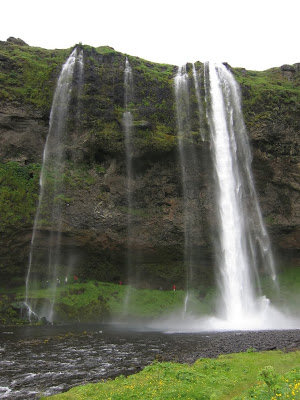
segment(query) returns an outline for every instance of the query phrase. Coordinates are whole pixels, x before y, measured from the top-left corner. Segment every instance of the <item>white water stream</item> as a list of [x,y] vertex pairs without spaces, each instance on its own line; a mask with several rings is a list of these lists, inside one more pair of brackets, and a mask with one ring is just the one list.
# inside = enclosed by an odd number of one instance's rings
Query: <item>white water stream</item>
[[209,72],[210,92],[211,100],[210,121],[212,150],[214,161],[217,186],[216,191],[217,200],[219,235],[218,250],[219,262],[219,285],[221,297],[220,313],[225,320],[233,324],[241,325],[243,321],[255,318],[269,307],[269,301],[259,293],[259,276],[258,269],[260,261],[260,255],[263,255],[264,269],[276,280],[274,265],[269,240],[263,222],[251,174],[251,155],[241,109],[239,89],[232,75],[224,65],[216,65],[209,63]]
[[[35,217],[30,249],[28,270],[26,280],[26,292],[25,303],[29,311],[29,315],[34,314],[39,317],[43,317],[52,322],[53,318],[53,309],[57,284],[57,267],[60,261],[60,246],[62,222],[61,205],[57,198],[62,192],[62,175],[64,171],[64,148],[67,118],[72,90],[73,75],[76,62],[79,62],[79,70],[81,74],[83,70],[83,58],[82,53],[75,48],[62,68],[56,87],[54,94],[50,116],[49,130],[44,148],[42,166],[40,177],[40,191],[37,209]],[[38,271],[39,260],[36,254],[36,245],[37,233],[42,225],[49,226],[51,232],[48,239],[48,245],[44,246],[44,250],[45,254],[43,258],[48,260],[48,271]],[[37,306],[30,298],[30,290],[41,286],[41,280],[44,280],[46,286],[51,288],[52,294],[52,301]]]
[[[195,236],[198,229],[197,222],[197,208],[196,204],[197,200],[197,193],[195,193],[195,175],[198,169],[198,162],[192,135],[191,122],[191,110],[189,84],[189,78],[186,65],[179,67],[174,82],[176,106],[177,128],[177,137],[179,158],[181,169],[181,175],[183,194],[183,212],[184,234],[184,262],[186,274],[186,293],[183,314],[185,316],[188,310],[191,297],[191,291],[197,267],[197,257],[195,249]],[[197,77],[194,77],[195,91],[200,95]],[[200,96],[198,105],[200,106]]]
[[[269,276],[275,288],[277,287],[275,268],[269,238],[264,225],[251,171],[251,153],[242,113],[239,88],[230,71],[222,64],[206,64],[205,80],[207,109],[207,115],[210,127],[212,156],[215,170],[216,192],[216,232],[217,275],[220,301],[214,316],[197,317],[186,312],[189,295],[188,289],[184,307],[184,320],[176,315],[168,316],[153,323],[152,327],[166,330],[170,332],[180,331],[185,332],[220,330],[251,330],[299,328],[300,323],[298,319],[291,316],[287,311],[283,312],[275,308],[261,291],[259,275],[262,271]],[[175,79],[178,131],[181,138],[185,129],[184,122],[189,114],[187,84],[187,73],[180,67]],[[187,176],[186,159],[182,139],[178,143],[182,171],[184,199],[185,241],[185,259],[189,258],[188,210],[186,196],[186,184]]]
[[200,77],[196,70],[195,65],[194,63],[193,65],[193,77],[196,95],[198,105],[199,123],[199,129],[201,137],[201,138],[204,142],[205,138],[204,135],[202,132],[201,127],[202,123],[202,119],[201,117],[203,113],[201,98],[199,81],[200,79]]
[[127,199],[127,257],[126,261],[128,285],[126,287],[126,292],[123,304],[123,315],[127,317],[129,310],[129,306],[131,295],[131,286],[130,286],[132,275],[134,271],[134,259],[132,251],[132,239],[133,234],[132,229],[132,216],[133,200],[132,196],[133,186],[132,162],[133,148],[133,117],[130,108],[130,104],[133,100],[133,78],[132,69],[128,59],[126,56],[124,75],[124,105],[125,111],[123,114],[123,125],[125,140],[126,166],[126,177]]

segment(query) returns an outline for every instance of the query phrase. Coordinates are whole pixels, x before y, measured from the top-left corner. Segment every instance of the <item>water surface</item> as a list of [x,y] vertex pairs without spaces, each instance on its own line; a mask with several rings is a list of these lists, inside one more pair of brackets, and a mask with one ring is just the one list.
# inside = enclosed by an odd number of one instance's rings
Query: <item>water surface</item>
[[181,362],[192,362],[201,357],[214,357],[220,354],[246,350],[253,347],[260,350],[292,347],[300,343],[300,330],[285,331],[179,333],[170,334],[154,331],[148,331],[140,328],[116,325],[81,325],[79,326],[57,326],[35,327],[0,328],[0,398],[9,399],[35,399],[42,395],[50,395],[65,391],[74,386],[115,377],[121,374],[128,375],[137,372],[154,360],[169,360]]

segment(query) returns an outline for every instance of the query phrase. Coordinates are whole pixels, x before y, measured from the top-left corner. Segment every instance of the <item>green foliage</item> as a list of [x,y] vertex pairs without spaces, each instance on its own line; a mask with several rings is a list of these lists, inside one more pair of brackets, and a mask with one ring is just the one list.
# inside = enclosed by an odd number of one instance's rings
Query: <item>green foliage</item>
[[[184,297],[184,292],[180,290],[165,290],[137,289],[127,285],[123,285],[93,281],[85,283],[72,283],[57,287],[55,292],[50,288],[41,288],[29,291],[29,298],[32,300],[39,300],[52,301],[56,296],[55,305],[56,318],[61,321],[67,322],[76,321],[97,321],[106,316],[117,317],[124,314],[124,304],[126,298],[128,303],[128,315],[135,318],[151,318],[156,317],[182,309]],[[202,306],[198,299],[198,307]]]
[[266,385],[267,385],[268,389],[269,392],[273,391],[274,394],[275,392],[275,386],[278,380],[278,375],[275,371],[273,366],[267,366],[261,370],[258,375],[258,378],[263,380]]
[[285,374],[280,375],[275,372],[273,367],[269,366],[263,369],[259,375],[259,378],[263,380],[263,382],[259,382],[250,389],[245,392],[243,396],[234,398],[234,400],[248,400],[252,399],[263,400],[274,400],[283,399],[287,400],[289,399],[293,400],[300,399],[300,371],[299,367],[293,369]]
[[0,164],[0,213],[1,217],[0,224],[0,232],[9,229],[15,229],[32,224],[35,212],[35,209],[38,197],[39,177],[40,166],[36,164],[24,165],[22,166],[14,162],[7,162],[9,163]]
[[83,164],[76,164],[68,160],[60,169],[57,165],[54,166],[50,165],[46,170],[44,167],[43,174],[44,188],[43,201],[41,204],[40,218],[38,222],[38,226],[48,226],[52,218],[49,214],[52,210],[51,206],[53,202],[56,206],[63,205],[70,205],[74,200],[74,188],[87,189],[95,183],[96,179],[90,173],[87,165]]
[[101,322],[108,312],[108,307],[106,302],[97,300],[92,300],[87,304],[75,304],[80,302],[76,301],[73,303],[69,304],[65,301],[60,301],[55,303],[54,312],[55,312],[56,320],[61,321],[65,323],[70,322]]
[[73,198],[69,197],[65,196],[67,195],[62,194],[58,194],[54,199],[54,203],[59,204],[70,204],[73,200]]
[[49,50],[27,46],[20,46],[6,42],[2,42],[0,48],[0,102],[7,101],[33,105],[46,112],[50,110],[55,84],[63,63],[70,53],[72,49],[58,50]]
[[106,168],[102,166],[98,165],[95,165],[95,169],[98,174],[105,174],[106,172]]
[[292,314],[296,316],[300,316],[300,268],[295,266],[293,267],[289,267],[284,265],[279,268],[278,277],[279,291],[278,289],[269,278],[265,277],[262,281],[262,290],[275,306],[282,310],[288,309]]
[[243,110],[246,121],[249,127],[257,126],[263,123],[267,123],[274,124],[274,121],[280,121],[291,128],[300,129],[299,120],[296,116],[300,114],[300,74],[296,73],[294,79],[289,79],[281,72],[280,68],[274,68],[264,71],[247,71],[243,69],[236,69],[233,71],[236,79],[241,84],[243,96]]
[[99,46],[101,47],[97,47],[96,50],[99,54],[120,54],[116,51],[111,47],[109,46]]
[[247,349],[247,353],[253,353],[257,351],[255,348],[250,347],[250,348]]
[[164,129],[171,130],[171,134],[176,135],[175,101],[174,96],[174,76],[176,71],[173,65],[159,64],[149,62],[136,57],[129,57],[129,61],[132,67],[133,72],[134,90],[135,91],[134,100],[135,107],[134,120],[143,120],[148,121],[153,125],[154,131],[159,132],[163,135],[165,135]]
[[0,326],[3,325],[23,325],[26,321],[20,318],[20,310],[16,310],[20,306],[16,303],[14,303],[15,297],[10,296],[6,295],[0,295]]
[[[168,362],[155,362],[151,365],[144,368],[143,372],[127,377],[121,376],[115,379],[95,384],[91,384],[74,388],[65,393],[50,397],[57,400],[78,399],[113,399],[117,400],[136,399],[190,399],[207,400],[211,399],[228,400],[240,394],[256,382],[257,372],[267,364],[272,365],[280,374],[300,364],[300,352],[283,354],[277,351],[275,352],[251,353],[241,353],[221,356],[216,359],[200,359],[192,365],[180,364]],[[295,381],[291,390],[297,390]],[[245,399],[245,397],[236,397],[237,400]],[[289,376],[296,376],[292,370]],[[270,397],[261,397],[261,399],[270,399]],[[300,388],[299,375],[298,380]]]
[[[90,48],[84,45],[85,57],[85,82],[81,98],[83,106],[82,125],[93,134],[92,138],[96,146],[107,152],[114,153],[124,152],[125,148],[123,127],[124,101],[124,69],[126,56],[108,47]],[[176,127],[174,95],[174,67],[170,65],[156,64],[134,57],[128,56],[133,74],[133,93],[128,105],[133,117],[134,124],[133,135],[133,144],[134,152],[157,151],[169,151],[175,148],[176,142],[175,127]]]

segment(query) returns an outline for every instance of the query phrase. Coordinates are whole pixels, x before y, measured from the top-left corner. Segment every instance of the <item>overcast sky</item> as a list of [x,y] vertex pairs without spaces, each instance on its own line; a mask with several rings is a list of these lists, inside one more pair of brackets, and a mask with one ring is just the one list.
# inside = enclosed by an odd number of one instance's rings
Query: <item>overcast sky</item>
[[30,45],[51,49],[58,48],[68,48],[80,42],[96,47],[104,45],[108,45],[119,51],[155,62],[179,65],[189,62],[204,61],[225,61],[234,67],[244,67],[248,69],[263,70],[271,67],[300,62],[300,0],[180,0],[80,0],[4,0],[1,5],[0,40],[5,40],[10,36],[20,38]]

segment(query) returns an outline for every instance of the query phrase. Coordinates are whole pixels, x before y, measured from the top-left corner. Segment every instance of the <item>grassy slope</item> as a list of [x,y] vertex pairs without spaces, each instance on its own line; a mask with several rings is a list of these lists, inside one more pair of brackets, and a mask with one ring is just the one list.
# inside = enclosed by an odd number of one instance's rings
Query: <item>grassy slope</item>
[[292,127],[298,127],[299,121],[294,116],[299,112],[300,90],[300,76],[299,72],[295,73],[294,79],[290,80],[281,72],[280,68],[273,68],[265,71],[247,71],[243,69],[234,69],[234,76],[243,88],[243,106],[244,116],[249,125],[255,124],[260,120],[268,120],[275,117],[276,120],[281,119],[291,124]]
[[[80,307],[95,304],[95,302],[101,302],[106,305],[108,312],[113,316],[122,314],[124,301],[129,292],[129,301],[128,308],[132,317],[158,317],[165,313],[170,313],[183,307],[185,293],[181,290],[172,291],[172,283],[169,290],[136,289],[125,285],[118,285],[113,283],[92,281],[86,283],[74,284],[59,287],[57,291],[57,303],[63,305],[70,307],[70,313],[72,309],[80,310]],[[262,292],[266,294],[271,300],[273,304],[279,307],[286,306],[299,316],[300,295],[299,297],[300,279],[300,268],[285,268],[278,276],[280,289],[278,292],[270,282],[269,278],[262,282]],[[195,315],[204,314],[210,314],[214,313],[214,307],[216,291],[212,288],[206,288],[205,292],[197,291],[190,293],[191,312]],[[51,291],[46,289],[42,289],[32,293],[33,297],[38,298],[49,298]]]
[[[57,288],[56,295],[55,311],[57,319],[66,322],[82,322],[95,321],[107,317],[112,317],[122,316],[125,312],[129,317],[136,318],[150,318],[157,317],[174,312],[183,308],[185,292],[181,290],[165,290],[138,289],[125,285],[121,285],[110,283],[90,281],[86,283],[70,284],[63,286]],[[30,292],[29,297],[37,301],[40,299],[47,299],[51,300],[53,293],[50,289],[41,289]],[[199,311],[205,312],[209,311],[208,305],[196,299],[194,299],[194,307]],[[128,307],[124,308],[125,300]],[[20,301],[23,298],[19,296]]]
[[[62,285],[56,289],[56,319],[63,322],[79,322],[100,321],[104,318],[110,317],[114,318],[124,314],[128,309],[128,316],[134,318],[154,318],[182,310],[185,296],[185,292],[181,290],[173,291],[170,283],[170,290],[139,289],[114,283],[92,281],[74,284],[71,277],[67,286]],[[280,291],[275,290],[268,279],[262,282],[262,291],[277,308],[290,310],[294,315],[300,317],[300,298],[299,294],[300,282],[300,268],[285,268],[279,276]],[[204,292],[200,290],[192,292],[190,299],[190,311],[193,315],[214,314],[214,308],[216,292],[213,288],[206,288]],[[7,313],[9,302],[9,297],[18,302],[24,301],[24,287],[10,288],[0,287],[0,294],[2,301],[0,305],[0,323],[18,323],[14,320],[10,322],[10,317]],[[40,299],[52,300],[53,292],[50,288],[40,288],[30,292],[29,297],[38,303]],[[128,307],[124,309],[124,302],[127,297]]]
[[[50,397],[57,400],[98,399],[124,400],[129,399],[216,399],[220,400],[231,399],[235,396],[241,395],[241,393],[257,382],[259,372],[267,366],[272,366],[277,373],[282,374],[291,369],[300,366],[300,352],[284,353],[277,351],[257,353],[253,352],[234,354],[221,356],[216,359],[200,359],[192,365],[183,365],[175,363],[155,363],[147,367],[141,372],[126,378],[122,376],[105,382],[76,387],[66,393]],[[287,381],[278,379],[279,388],[272,385],[270,393],[266,392],[268,397],[259,397],[263,399],[269,399],[287,389]],[[291,395],[296,382],[292,381],[293,387],[288,387]],[[300,370],[295,378],[300,382]],[[272,375],[272,369],[269,369],[269,375]],[[281,395],[274,397],[288,398]]]
[[57,50],[48,50],[40,48],[27,46],[20,46],[6,42],[1,42],[0,49],[0,102],[5,103],[11,103],[29,104],[45,112],[50,110],[56,79],[60,71],[61,66],[70,53],[71,49]]

